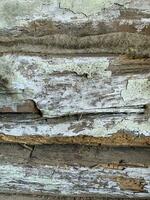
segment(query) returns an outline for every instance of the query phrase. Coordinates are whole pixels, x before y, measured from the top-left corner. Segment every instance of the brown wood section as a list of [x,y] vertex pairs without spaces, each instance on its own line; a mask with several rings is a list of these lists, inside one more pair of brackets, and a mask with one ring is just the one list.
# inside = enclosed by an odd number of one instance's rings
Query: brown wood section
[[149,147],[150,143],[150,137],[148,136],[134,136],[129,133],[120,132],[119,134],[119,132],[114,134],[110,137],[97,137],[81,135],[77,136],[55,136],[57,137],[41,136],[36,135],[30,136],[18,136],[6,135],[2,133],[0,135],[0,142],[13,143],[27,144],[31,145],[44,144],[71,144],[90,145],[99,146],[99,145],[118,146],[145,147]]
[[23,163],[26,164],[38,165],[63,166],[76,166],[93,168],[97,168],[101,167],[113,169],[123,169],[130,166],[133,167],[150,167],[150,159],[149,155],[150,153],[150,149],[146,147],[116,147],[102,146],[104,147],[98,146],[92,146],[72,144],[68,145],[61,144],[41,145],[32,145],[4,143],[0,143],[0,160],[1,164],[9,162],[19,164]]

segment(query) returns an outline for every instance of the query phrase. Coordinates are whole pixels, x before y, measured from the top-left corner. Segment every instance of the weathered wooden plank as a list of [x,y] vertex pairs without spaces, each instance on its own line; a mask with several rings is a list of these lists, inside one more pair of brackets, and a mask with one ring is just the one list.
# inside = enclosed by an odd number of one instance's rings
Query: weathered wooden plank
[[123,169],[130,166],[131,167],[149,167],[150,165],[150,157],[149,159],[150,149],[148,148],[140,147],[109,147],[105,146],[103,147],[97,146],[75,145],[58,145],[54,144],[52,145],[38,145],[34,146],[34,150],[32,152],[32,156],[30,156],[30,162],[33,164],[41,164],[55,166],[76,166],[94,168],[99,168],[100,166],[105,168],[112,169]]
[[[0,7],[0,136],[0,142],[19,143],[21,145],[0,144],[0,193],[10,193],[42,195],[69,196],[94,196],[103,197],[150,198],[150,166],[149,151],[147,147],[150,143],[150,53],[150,0],[139,1],[141,0],[98,0],[94,1],[84,0],[78,2],[71,0],[1,0]],[[52,145],[35,145],[47,143]],[[99,147],[106,144],[109,148],[105,146]]]
[[99,34],[103,33],[124,31],[129,32],[139,32],[149,34],[149,30],[150,22],[149,20],[150,8],[149,0],[144,0],[142,4],[140,0],[101,0],[93,1],[87,0],[83,0],[79,2],[76,2],[68,0],[46,0],[38,1],[32,0],[28,1],[22,0],[2,0],[0,8],[0,16],[1,20],[0,27],[3,30],[2,33],[7,34],[11,33],[17,35],[27,34],[32,35],[32,34],[37,35],[49,34],[58,33],[71,33],[84,35],[92,33],[93,34]]
[[47,143],[68,143],[91,144],[122,145],[137,145],[139,146],[146,145],[146,146],[150,144],[150,133],[149,120],[146,115],[142,114],[138,114],[111,114],[83,115],[79,115],[72,117],[66,117],[50,119],[43,119],[40,117],[35,118],[27,117],[25,120],[25,115],[21,116],[13,115],[1,115],[0,130],[1,135],[0,136],[0,141],[15,142],[28,143],[32,144]]
[[150,5],[148,0],[144,1],[142,7],[139,0],[122,1],[116,0],[111,0],[83,1],[83,0],[79,3],[72,1],[55,0],[51,1],[44,0],[40,1],[31,0],[26,1],[16,0],[10,1],[2,0],[0,8],[1,13],[0,34],[0,53],[10,53],[33,54],[43,55],[48,54],[63,54],[86,53],[103,53],[124,54],[128,53],[133,56],[144,57],[149,57],[150,48],[149,50],[150,19],[149,21],[150,13]]
[[[112,136],[113,134],[126,132],[131,134],[127,140],[121,140],[116,143],[118,145],[122,144],[127,145],[131,144],[140,145],[149,145],[149,139],[145,138],[139,142],[134,138],[140,135],[150,136],[149,115],[149,107],[147,106],[150,102],[149,79],[149,59],[135,60],[122,57],[90,57],[44,58],[25,56],[13,56],[7,55],[0,58],[1,64],[1,99],[0,106],[2,112],[34,112],[38,113],[44,117],[36,120],[21,120],[10,119],[1,116],[1,121],[0,132],[2,133],[1,140],[14,142],[21,141],[20,138],[14,140],[12,136],[45,136],[42,139],[38,137],[33,140],[33,137],[24,138],[24,142],[35,143],[45,142],[49,143],[57,141],[47,137],[86,135],[85,136],[105,137]],[[110,144],[111,139],[106,141],[102,139],[96,143]],[[62,115],[67,117],[61,119]],[[120,138],[125,138],[123,134]],[[76,116],[71,118],[72,114]],[[59,119],[52,119],[56,117]],[[44,118],[51,118],[50,120]]]
[[137,167],[146,168],[150,166],[150,160],[149,156],[150,152],[150,149],[146,147],[113,147],[103,146],[81,145],[69,144],[63,145],[65,144],[37,145],[12,144],[0,143],[0,163],[5,165],[8,161],[14,164],[22,164],[22,163],[26,164],[39,165],[62,166],[62,167],[69,166],[76,166],[93,168],[97,168],[102,167],[110,169],[123,169],[127,167]]
[[[120,2],[116,0],[106,1],[81,1],[79,4],[72,1],[33,1],[2,1],[0,8],[1,11],[0,52],[9,54],[0,57],[0,75],[1,81],[0,112],[33,113],[39,114],[45,118],[52,118],[66,116],[78,115],[78,121],[67,118],[60,123],[46,122],[42,118],[41,121],[32,120],[32,124],[24,121],[20,122],[13,122],[1,121],[1,126],[0,130],[3,135],[0,137],[5,141],[13,141],[14,136],[58,136],[75,136],[79,135],[94,136],[111,136],[115,133],[126,131],[131,134],[150,136],[149,117],[149,106],[150,101],[149,80],[150,71],[149,64],[149,59],[129,59],[130,56],[133,58],[149,57],[150,48],[149,37],[149,23],[150,8],[149,1],[145,0],[141,6],[141,2],[136,0]],[[86,114],[98,114],[97,116],[87,117],[87,122],[79,119]],[[98,113],[113,113],[112,117],[103,115],[104,120]],[[127,54],[129,57],[114,57],[115,54]],[[40,57],[47,54],[56,54],[56,57]],[[132,115],[126,116],[121,113],[137,113],[137,115]],[[25,56],[10,55],[15,53],[28,54]],[[75,53],[80,54],[76,57],[67,57]],[[144,139],[144,144],[149,144],[149,139]],[[103,53],[114,55],[112,56],[102,56]],[[66,57],[57,57],[59,54],[65,54]],[[37,54],[38,56],[29,56],[29,54]],[[97,52],[102,54],[93,57]],[[124,144],[131,144],[131,143],[124,141]],[[91,55],[81,55],[81,53]],[[115,114],[120,112],[120,116]],[[41,142],[45,142],[44,137]],[[38,137],[36,141],[40,141]],[[32,6],[32,13],[30,9]],[[145,113],[145,115],[138,115]]]
[[3,162],[3,164],[8,162],[8,161],[12,163],[22,164],[23,163],[28,163],[28,162],[30,159],[30,155],[33,147],[31,146],[27,148],[25,148],[26,146],[19,144],[14,144],[8,143],[10,144],[0,143],[0,161],[1,165]]
[[16,165],[7,164],[3,165],[0,165],[0,172],[1,176],[0,183],[0,191],[5,193],[10,192],[15,192],[20,193],[22,192],[30,194],[42,194],[69,195],[78,195],[83,194],[92,195],[105,195],[115,197],[149,197],[149,175],[150,169],[132,168],[126,168],[125,170],[105,169],[104,168],[94,169],[73,167],[69,167],[61,168],[63,167],[40,166],[30,167],[32,166]]
[[[7,193],[32,194],[47,195],[45,194],[65,195],[69,196],[70,195],[84,196],[88,195],[95,196],[95,195],[111,197],[149,197],[149,189],[150,175],[149,177],[150,169],[149,148],[117,148],[99,147],[75,145],[57,145],[35,146],[34,149],[28,146],[11,145],[7,144],[0,144],[0,163],[1,161],[0,170],[0,192]],[[30,152],[29,159],[21,153],[25,150]]]
[[[137,113],[138,106],[142,106],[150,103],[150,93],[149,86],[150,82],[149,80],[150,72],[146,64],[146,69],[147,73],[145,73],[143,65],[145,61],[140,65],[136,66],[134,72],[134,65],[130,65],[129,73],[122,74],[121,69],[121,62],[119,59],[110,57],[96,57],[54,58],[50,58],[46,59],[37,57],[23,56],[13,56],[9,55],[0,57],[1,94],[0,99],[1,97],[0,107],[9,108],[12,110],[17,111],[17,106],[27,100],[33,100],[43,116],[51,118],[65,115],[69,115],[85,113],[114,112],[134,112],[134,105]],[[118,73],[121,74],[113,75],[113,66],[118,66]],[[136,72],[139,67],[140,73]],[[144,110],[139,108],[139,112]],[[141,68],[143,69],[143,73],[141,73]]]
[[18,53],[30,55],[55,55],[66,54],[70,55],[75,54],[100,54],[104,53],[111,54],[127,54],[132,57],[141,58],[139,57],[145,58],[150,57],[150,36],[135,33],[121,32],[111,33],[106,34],[80,37],[64,34],[57,34],[39,37],[34,37],[34,36],[14,38],[4,37],[0,38],[0,45],[1,49],[0,54],[11,53]]

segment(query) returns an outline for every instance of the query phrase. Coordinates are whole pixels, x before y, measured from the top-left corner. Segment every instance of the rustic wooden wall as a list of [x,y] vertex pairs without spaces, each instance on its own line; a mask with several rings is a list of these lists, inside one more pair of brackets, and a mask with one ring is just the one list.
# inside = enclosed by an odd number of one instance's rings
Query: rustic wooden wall
[[57,195],[80,196],[94,195],[111,197],[150,198],[150,158],[149,154],[150,136],[150,0],[83,0],[79,1],[67,0],[1,0],[0,5],[0,143],[0,192],[8,193]]

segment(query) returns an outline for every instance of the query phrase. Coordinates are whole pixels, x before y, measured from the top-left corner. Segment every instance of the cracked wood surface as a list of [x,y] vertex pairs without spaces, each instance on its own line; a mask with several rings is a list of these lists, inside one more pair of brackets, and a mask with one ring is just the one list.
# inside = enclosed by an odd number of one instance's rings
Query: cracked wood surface
[[91,53],[99,53],[128,54],[134,57],[149,57],[150,47],[149,49],[150,17],[150,5],[149,0],[144,0],[142,4],[140,0],[97,0],[93,1],[87,0],[83,0],[77,3],[69,0],[46,0],[38,1],[32,0],[28,1],[22,0],[2,0],[0,7],[0,15],[1,19],[0,26],[0,54],[9,53],[28,54],[35,55],[69,54],[84,53],[82,54]]
[[1,34],[7,35],[11,34],[16,36],[24,34],[33,35],[41,35],[59,33],[72,33],[81,35],[98,34],[103,34],[111,32],[136,32],[140,33],[149,34],[150,26],[149,15],[150,17],[150,5],[149,0],[144,0],[141,6],[141,0],[95,0],[91,2],[90,0],[83,0],[79,2],[75,2],[72,0],[13,0],[2,0],[0,7],[0,18],[1,16],[0,28],[2,29]]
[[131,147],[117,148],[99,147],[75,145],[42,145],[30,146],[7,144],[0,144],[0,177],[1,175],[0,184],[0,192],[7,193],[29,194],[40,195],[42,194],[49,195],[55,194],[56,195],[95,196],[99,195],[99,198],[104,196],[111,197],[149,197],[149,186],[150,182],[149,177],[149,168],[150,164],[149,153],[149,148],[129,148]]
[[[55,142],[64,143],[85,143],[117,145],[149,145],[150,128],[149,121],[150,85],[149,81],[150,73],[149,62],[150,58],[150,30],[150,2],[146,0],[141,5],[141,1],[137,0],[123,1],[113,0],[105,1],[101,0],[93,1],[86,0],[76,3],[74,1],[62,0],[44,0],[40,1],[30,0],[25,1],[23,0],[2,0],[0,7],[0,15],[1,19],[0,26],[0,106],[1,118],[0,125],[1,141],[5,141],[29,143],[51,143]],[[16,121],[11,113],[24,114],[25,118]],[[31,113],[34,113],[35,118],[26,120]],[[71,141],[65,136],[70,136]],[[37,114],[41,117],[36,118]],[[97,141],[94,137],[99,138]],[[82,136],[86,136],[83,140]]]
[[122,114],[98,114],[94,115],[90,114],[89,115],[66,117],[50,119],[42,119],[39,115],[31,114],[33,115],[25,114],[19,114],[14,115],[10,114],[1,114],[0,130],[1,134],[0,137],[0,141],[11,142],[17,142],[30,144],[55,143],[64,143],[91,144],[96,145],[100,144],[105,145],[117,145],[142,146],[146,146],[150,145],[149,134],[149,122],[147,117],[143,114],[138,114],[134,113],[128,114]]
[[[150,73],[149,64],[149,59],[128,59],[124,56],[120,57],[109,56],[97,57],[59,57],[43,58],[31,56],[3,55],[0,59],[1,92],[0,100],[1,113],[0,132],[7,136],[42,136],[46,137],[69,136],[75,136],[82,135],[100,137],[108,137],[119,132],[131,133],[132,138],[143,135],[149,137],[150,133],[149,116],[150,91],[149,82]],[[38,119],[19,119],[11,118],[11,113],[27,113],[32,113],[39,114]],[[147,137],[143,143],[143,140],[136,143],[137,139],[134,140],[136,145],[149,145],[149,140]],[[116,142],[118,146],[121,142],[126,145],[133,144],[129,139]],[[0,140],[13,141],[13,138],[2,136]],[[43,140],[35,139],[35,143],[46,142]],[[97,141],[99,143],[105,144],[107,142]],[[9,118],[4,113],[10,113]],[[28,142],[30,143],[33,140],[29,138]],[[46,140],[50,143],[55,140]]]
[[[143,60],[143,63],[137,64],[132,60],[124,64],[123,58],[107,57],[85,57],[63,58],[50,58],[46,59],[37,57],[23,56],[16,56],[9,55],[0,57],[1,95],[1,100],[0,107],[10,108],[13,112],[17,111],[17,106],[22,103],[29,100],[33,100],[40,111],[43,117],[51,118],[56,117],[76,114],[109,112],[107,113],[116,112],[143,112],[143,106],[150,103],[150,85],[149,78],[150,74],[148,60]],[[114,69],[115,68],[115,74],[113,73]]]
[[[40,1],[30,0],[25,1],[23,0],[2,0],[0,7],[0,15],[1,19],[0,26],[0,105],[1,118],[0,125],[1,141],[5,141],[31,143],[50,143],[57,142],[57,136],[59,143],[83,143],[83,142],[96,144],[131,145],[149,145],[150,141],[149,109],[150,97],[150,70],[149,66],[150,56],[150,31],[150,2],[146,0],[141,5],[141,1],[137,0],[128,0],[123,1],[113,0],[106,1],[100,0],[95,1],[83,0],[77,3],[73,1],[63,0],[44,0]],[[26,118],[16,121],[12,113],[25,114]],[[32,113],[34,113],[35,119],[25,120]],[[99,138],[96,142],[94,137]],[[71,141],[66,137],[70,136]],[[41,117],[36,118],[36,114]],[[83,140],[82,136],[86,136]]]
[[93,199],[103,197],[114,198],[118,197],[129,198],[150,198],[150,161],[149,157],[150,133],[150,0],[128,0],[84,0],[80,1],[66,0],[1,0],[0,7],[0,139],[0,193],[9,194],[17,193],[22,198],[31,199],[23,194],[40,195],[45,195],[37,198],[52,199],[46,195],[53,195],[57,198],[63,199],[62,195],[70,196],[75,199],[84,199],[89,196]]

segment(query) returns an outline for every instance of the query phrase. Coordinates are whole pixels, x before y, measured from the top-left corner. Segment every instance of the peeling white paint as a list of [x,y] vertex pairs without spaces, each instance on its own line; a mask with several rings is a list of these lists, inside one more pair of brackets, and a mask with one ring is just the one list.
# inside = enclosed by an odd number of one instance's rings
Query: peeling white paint
[[0,28],[11,28],[17,26],[24,26],[28,24],[28,22],[33,21],[39,19],[49,19],[54,21],[69,22],[74,22],[76,23],[90,20],[94,21],[95,20],[109,21],[116,18],[120,17],[120,12],[119,10],[121,4],[124,8],[137,9],[147,13],[149,12],[150,8],[149,2],[146,0],[141,4],[141,0],[92,0],[94,1],[88,0],[77,1],[69,0],[1,0],[0,9]]
[[140,105],[140,102],[143,97],[149,101],[150,101],[150,80],[148,79],[137,79],[135,80],[130,80],[128,81],[126,90],[123,90],[122,92],[122,96],[124,100],[125,101],[129,101],[129,102],[133,100],[135,100],[135,96]]
[[[149,190],[150,180],[150,175],[149,177],[150,168],[127,168],[124,170],[115,170],[100,168],[96,169],[92,169],[81,167],[75,167],[77,168],[69,167],[63,167],[43,166],[29,167],[29,166],[6,164],[0,164],[0,192],[8,192],[12,191],[18,192],[22,191],[26,193],[51,194],[55,193],[56,194],[68,195],[79,194],[77,195],[86,194],[90,195],[95,194],[102,194],[113,197],[123,196],[124,197],[149,197],[150,189]],[[145,187],[145,192],[136,192],[128,190],[121,190],[117,181],[117,177],[131,178],[135,178],[137,180],[144,179],[147,185]]]
[[[0,123],[0,132],[7,135],[21,136],[28,135],[57,136],[61,135],[64,136],[89,135],[97,137],[108,137],[119,131],[126,131],[138,135],[150,136],[150,123],[149,118],[143,119],[143,115],[133,114],[129,115],[129,113],[144,112],[144,110],[138,106],[147,103],[148,105],[150,98],[149,85],[148,74],[130,76],[126,75],[116,76],[114,77],[108,68],[114,58],[110,57],[90,57],[58,58],[52,58],[46,59],[38,57],[26,56],[16,56],[8,55],[0,57],[0,75],[9,82],[5,85],[9,88],[1,90],[2,95],[0,95],[0,106],[1,108],[9,106],[15,111],[17,111],[17,106],[26,100],[30,99],[36,102],[38,107],[44,116],[49,118],[58,117],[62,115],[73,115],[77,113],[81,114],[81,120],[70,121],[59,123],[51,124],[37,122],[27,123],[24,121],[21,123],[14,122]],[[128,115],[99,116],[95,118],[91,119],[82,120],[82,113],[105,113],[126,112]],[[87,77],[81,76],[87,73]],[[95,101],[95,105],[91,105],[93,101]]]
[[[0,16],[1,20],[0,24],[0,28],[9,28],[14,26],[18,26],[27,25],[28,21],[32,20],[41,19],[53,19],[53,20],[66,22],[71,20],[71,18],[76,17],[79,19],[87,18],[81,13],[92,14],[95,13],[96,9],[99,11],[107,5],[108,6],[109,6],[110,0],[106,3],[103,3],[105,2],[101,0],[93,1],[85,1],[87,2],[82,1],[81,3],[75,2],[75,4],[71,1],[55,0],[7,0],[3,0],[1,1],[0,10]],[[73,3],[75,7],[71,8],[70,7]],[[112,3],[119,0],[111,0]],[[76,9],[79,9],[76,14],[75,11]]]
[[[107,123],[106,122],[102,122],[101,119],[94,120],[94,125],[92,126],[95,128],[91,130],[91,134],[98,137],[101,136],[105,137],[108,136],[112,136],[114,132],[115,133],[116,133],[120,131],[125,131],[130,132],[135,134],[140,135],[150,136],[150,120],[148,120],[148,119],[143,122],[137,122],[133,120],[135,120],[133,116],[128,116],[130,117],[126,117],[126,119],[122,119],[122,117],[119,118],[114,120],[112,117],[112,119],[113,123],[111,125],[107,125]],[[110,122],[111,124],[111,121]]]
[[115,133],[123,131],[131,133],[131,134],[140,135],[150,136],[150,123],[149,119],[143,119],[143,115],[131,114],[127,116],[125,115],[121,115],[118,114],[110,116],[99,115],[90,118],[86,117],[86,119],[74,120],[68,119],[67,121],[54,123],[55,122],[50,122],[48,123],[40,121],[36,121],[32,120],[28,121],[24,120],[20,121],[9,122],[2,121],[4,122],[0,122],[0,132],[6,135],[19,136],[27,136],[31,135],[40,136],[47,136],[52,137],[57,136],[71,136],[84,135],[98,137],[110,137]]
[[146,0],[142,1],[142,4],[141,1],[142,0],[127,0],[129,1],[125,3],[125,7],[128,8],[138,9],[139,8],[145,12],[146,13],[150,13],[150,1],[148,0]]
[[69,58],[60,58],[54,59],[54,58],[50,60],[45,60],[46,61],[45,63],[43,62],[44,60],[40,58],[38,57],[33,58],[31,57],[20,57],[20,61],[27,58],[29,59],[28,61],[34,64],[38,63],[38,68],[42,68],[40,69],[44,72],[51,74],[54,72],[63,72],[65,71],[78,73],[76,74],[81,75],[88,74],[86,75],[90,78],[96,74],[97,74],[104,77],[104,76],[109,77],[111,76],[111,72],[107,70],[109,66],[110,62],[110,58],[104,57],[99,57],[101,58],[95,57],[97,58],[92,57],[86,58],[88,57]]
[[0,57],[0,75],[5,79],[4,83],[7,82],[6,87],[1,90],[0,100],[0,107],[8,107],[17,109],[17,105],[19,105],[30,99],[34,101],[45,117],[51,118],[64,115],[70,115],[86,113],[117,112],[141,112],[144,110],[131,106],[141,106],[149,103],[149,82],[148,78],[150,73],[131,76],[130,75],[112,76],[111,72],[108,68],[114,58],[110,57],[97,57],[51,58],[47,59],[29,56],[17,56],[7,55]]

